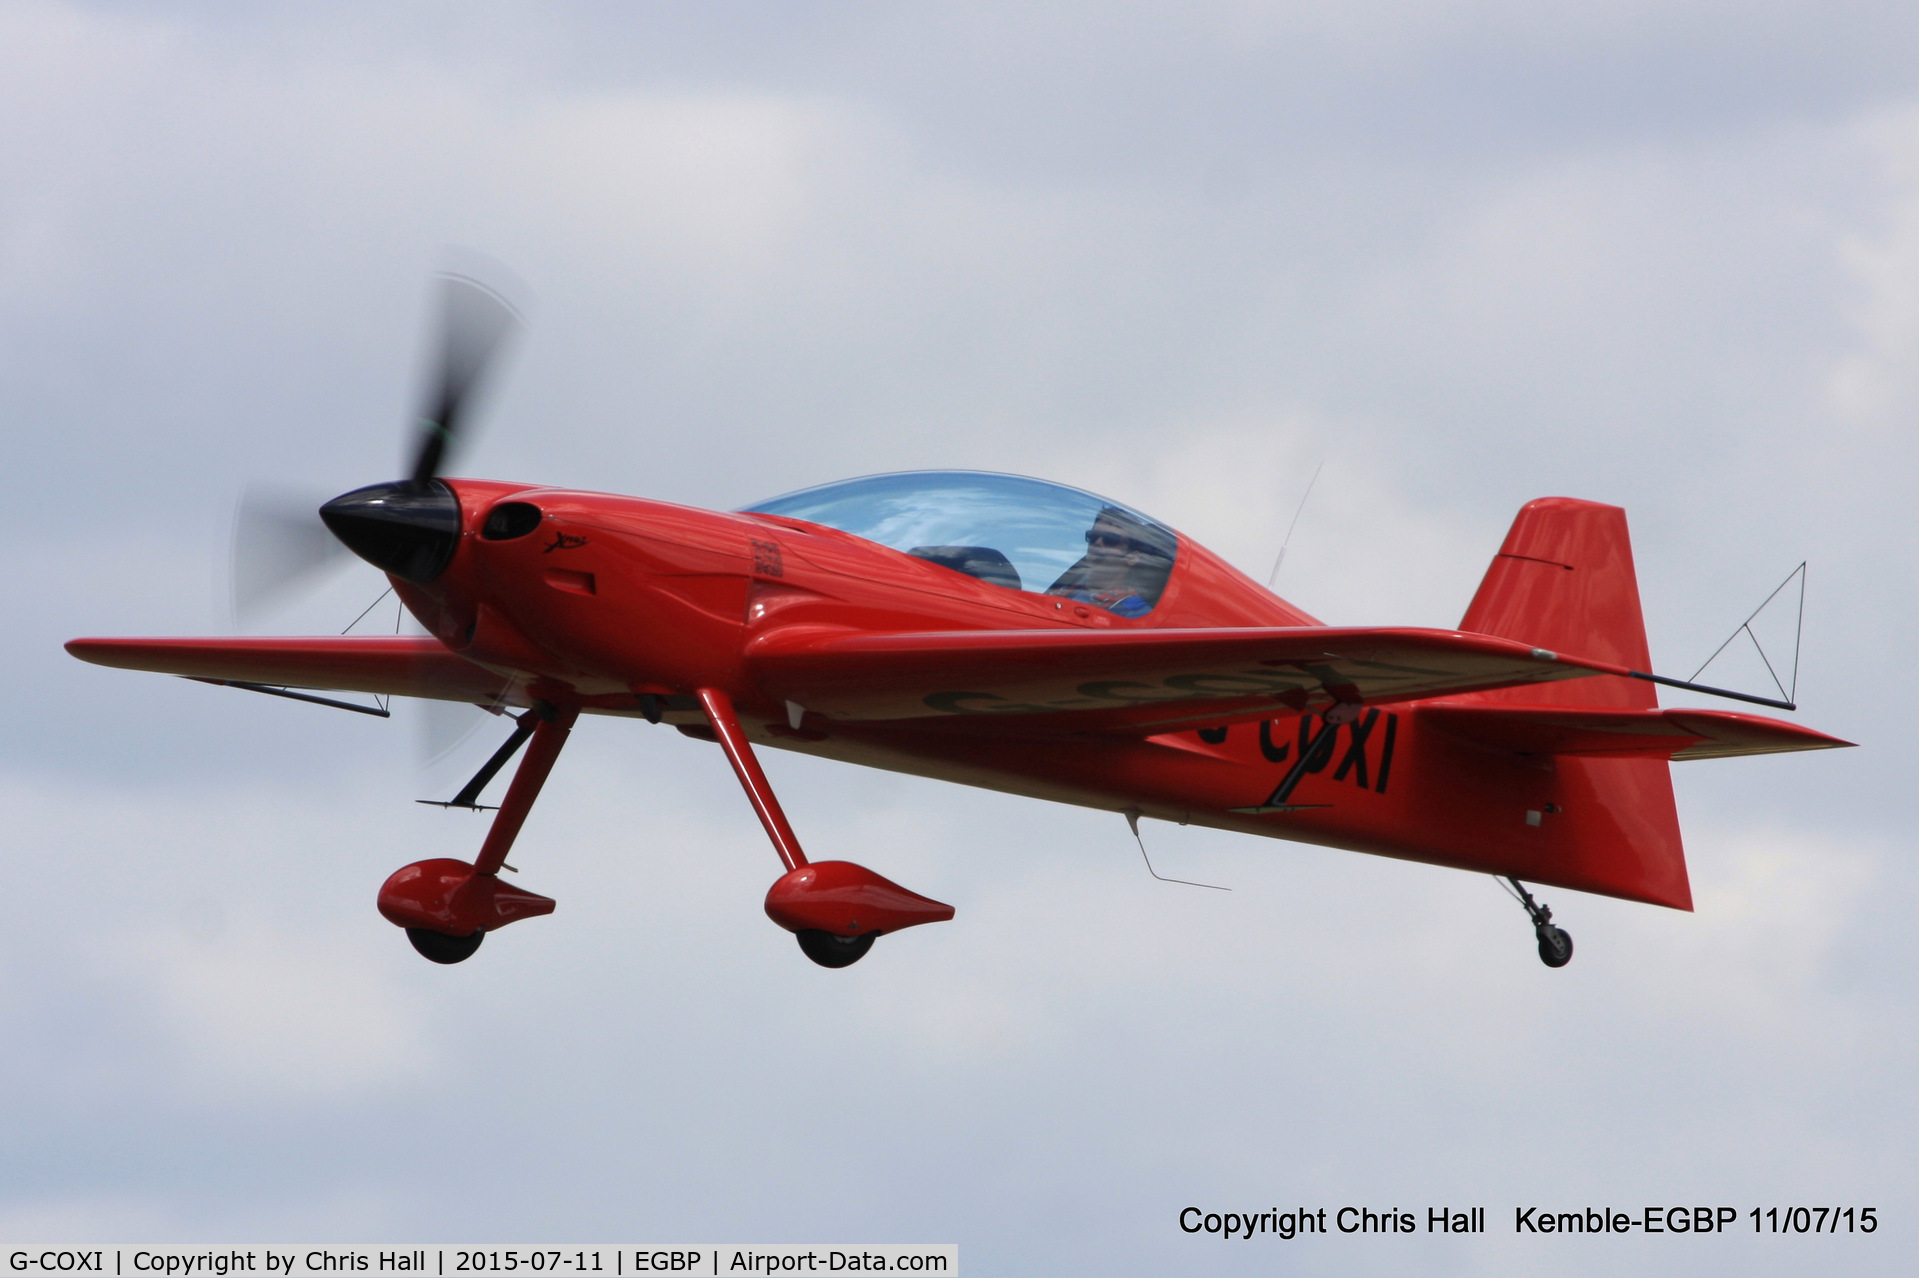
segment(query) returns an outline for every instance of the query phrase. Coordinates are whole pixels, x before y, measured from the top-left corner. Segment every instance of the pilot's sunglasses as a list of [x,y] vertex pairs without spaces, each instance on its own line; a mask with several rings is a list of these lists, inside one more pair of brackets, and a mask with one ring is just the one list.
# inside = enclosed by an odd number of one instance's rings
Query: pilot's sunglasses
[[1141,544],[1135,540],[1121,534],[1088,530],[1085,535],[1088,546],[1131,551],[1142,549]]

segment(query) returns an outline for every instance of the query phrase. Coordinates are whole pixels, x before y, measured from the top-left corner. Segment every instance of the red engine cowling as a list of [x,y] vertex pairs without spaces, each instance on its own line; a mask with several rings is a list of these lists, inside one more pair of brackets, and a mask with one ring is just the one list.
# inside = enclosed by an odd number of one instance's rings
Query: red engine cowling
[[765,902],[765,912],[779,926],[793,932],[817,930],[846,938],[873,933],[889,933],[924,923],[950,920],[955,914],[954,907],[918,895],[857,864],[840,861],[815,862],[790,871],[772,885]]
[[448,857],[412,863],[393,873],[383,885],[378,896],[379,912],[398,927],[422,929],[455,937],[469,936],[477,931],[493,931],[518,920],[552,913],[556,901],[503,883],[494,875],[476,873],[474,865]]

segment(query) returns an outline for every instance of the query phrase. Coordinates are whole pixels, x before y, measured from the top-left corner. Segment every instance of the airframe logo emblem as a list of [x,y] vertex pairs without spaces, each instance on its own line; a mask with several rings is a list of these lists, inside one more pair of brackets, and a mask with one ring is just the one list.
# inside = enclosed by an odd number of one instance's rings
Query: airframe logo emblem
[[754,573],[759,575],[779,578],[783,576],[783,560],[780,546],[776,541],[756,538],[751,539],[754,558]]

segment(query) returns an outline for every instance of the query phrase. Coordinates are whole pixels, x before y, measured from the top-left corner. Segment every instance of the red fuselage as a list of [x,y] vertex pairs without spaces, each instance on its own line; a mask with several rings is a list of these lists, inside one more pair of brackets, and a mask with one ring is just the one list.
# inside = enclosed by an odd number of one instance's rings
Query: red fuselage
[[[1065,803],[1496,873],[1683,907],[1690,903],[1683,877],[1621,889],[1615,874],[1599,870],[1617,847],[1638,845],[1646,827],[1671,819],[1664,760],[1558,759],[1482,747],[1421,717],[1428,701],[1373,707],[1340,730],[1329,757],[1292,795],[1296,811],[1251,816],[1233,811],[1259,802],[1297,758],[1318,717],[1275,704],[1272,720],[1134,734],[1020,729],[1002,717],[969,714],[844,724],[814,711],[794,726],[784,692],[755,671],[755,641],[796,627],[858,633],[1315,626],[1320,624],[1187,538],[1157,608],[1136,620],[1047,595],[1005,589],[831,528],[776,516],[709,511],[630,497],[456,479],[465,530],[445,571],[427,587],[394,581],[409,609],[452,651],[518,681],[528,695],[571,700],[590,712],[639,715],[639,696],[660,697],[667,721],[707,736],[693,690],[724,688],[754,743]],[[534,533],[500,541],[480,535],[491,507],[505,499],[534,503],[545,516]],[[1145,703],[1165,694],[1145,687],[1112,694]],[[1657,768],[1658,786],[1633,784],[1631,772]],[[1585,813],[1580,823],[1555,821],[1567,809]]]

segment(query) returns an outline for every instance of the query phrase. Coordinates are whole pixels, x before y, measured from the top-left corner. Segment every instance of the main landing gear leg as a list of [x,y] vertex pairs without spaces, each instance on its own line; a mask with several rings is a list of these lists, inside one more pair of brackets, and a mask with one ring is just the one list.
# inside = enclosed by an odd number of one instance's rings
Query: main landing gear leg
[[[416,951],[442,965],[460,962],[476,952],[486,933],[521,919],[552,913],[554,900],[499,882],[498,873],[558,757],[578,713],[578,707],[541,703],[519,724],[522,730],[532,723],[528,745],[474,864],[446,858],[417,862],[396,872],[383,884],[378,903],[382,915],[405,930]],[[502,765],[510,751],[503,749],[494,759]]]
[[1510,884],[1518,899],[1534,922],[1539,956],[1544,964],[1552,968],[1560,968],[1569,963],[1573,954],[1573,942],[1570,934],[1551,923],[1552,913],[1550,907],[1536,903],[1532,896],[1517,879],[1507,876],[1502,881]]
[[727,693],[719,688],[700,688],[696,693],[712,728],[787,872],[769,889],[764,908],[773,922],[794,933],[801,950],[814,962],[829,969],[849,966],[865,956],[878,936],[918,924],[951,919],[953,908],[916,894],[860,866],[840,861],[809,863],[760,765]]

